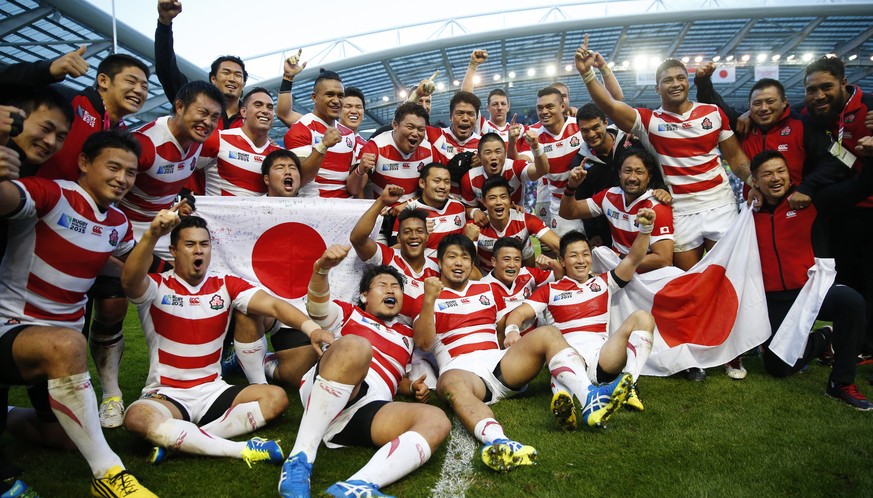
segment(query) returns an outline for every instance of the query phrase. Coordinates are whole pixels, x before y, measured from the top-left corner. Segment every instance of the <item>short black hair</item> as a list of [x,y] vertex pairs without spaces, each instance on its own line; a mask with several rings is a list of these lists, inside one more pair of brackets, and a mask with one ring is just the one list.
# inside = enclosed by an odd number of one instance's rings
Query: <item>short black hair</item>
[[360,99],[365,109],[366,109],[366,101],[364,93],[358,88],[353,86],[345,87],[344,97],[355,97]]
[[563,258],[568,247],[572,244],[578,242],[584,242],[590,246],[590,242],[586,235],[582,232],[577,230],[571,230],[562,236],[560,240],[559,249],[559,253],[562,259]]
[[339,74],[333,71],[327,70],[322,68],[320,71],[313,84],[313,93],[320,82],[325,81],[332,80],[337,81],[342,85],[342,80]]
[[[399,284],[402,292],[404,286],[405,278],[396,268],[385,265],[372,265],[365,268],[359,283],[359,296],[368,291],[373,280],[380,275],[385,274],[389,275],[396,279]],[[363,308],[365,303],[362,302],[359,297],[358,306]]]
[[210,79],[211,78],[216,76],[220,66],[224,62],[231,62],[237,64],[241,67],[243,74],[243,83],[245,84],[249,76],[245,68],[245,64],[242,59],[236,56],[230,55],[225,55],[217,58],[212,62],[209,74]]
[[479,113],[481,105],[481,100],[473,93],[465,91],[458,91],[452,98],[450,101],[450,114],[453,114],[456,106],[461,103],[465,103],[473,106],[477,114]]
[[748,100],[751,101],[752,94],[756,91],[766,88],[772,87],[776,88],[780,98],[785,99],[785,89],[783,85],[778,80],[770,78],[762,78],[755,83],[750,90],[748,96]]
[[272,101],[273,97],[271,92],[267,88],[261,87],[254,87],[244,95],[242,100],[243,106],[247,105],[250,99],[254,94],[259,93],[263,93],[267,94]]
[[474,243],[469,238],[462,234],[458,233],[450,233],[440,240],[437,251],[438,259],[441,261],[449,246],[456,245],[461,247],[464,252],[468,253],[472,261],[476,261],[476,248]]
[[415,218],[420,220],[426,225],[428,216],[428,212],[422,209],[403,209],[397,217],[398,223],[398,228],[402,226],[403,222],[411,218]]
[[50,86],[36,86],[38,87],[23,88],[19,91],[13,92],[11,97],[2,102],[7,105],[16,107],[24,111],[28,116],[43,107],[49,110],[59,110],[65,117],[68,125],[71,125],[74,118],[73,108],[71,103],[64,95],[54,88]]
[[657,85],[660,81],[662,73],[667,70],[673,68],[681,68],[687,77],[687,68],[684,63],[677,59],[673,58],[668,58],[659,64],[656,70],[656,83]]
[[498,174],[493,176],[486,179],[483,184],[481,190],[483,200],[489,191],[493,189],[502,187],[506,189],[507,194],[511,195],[514,190],[507,180],[503,176]]
[[423,118],[426,124],[429,124],[429,115],[426,109],[421,105],[416,102],[405,102],[399,106],[395,112],[394,118],[394,122],[399,124],[406,115],[414,115]]
[[170,245],[175,247],[178,241],[180,232],[184,229],[191,228],[201,228],[206,229],[209,233],[207,222],[204,218],[197,216],[186,216],[181,218],[180,223],[174,227],[170,235]]
[[[149,66],[139,59],[127,54],[111,54],[102,60],[97,67],[96,74],[106,74],[111,79],[128,67],[135,67],[143,71],[147,80],[150,76],[150,71]],[[96,77],[95,79],[95,89],[96,87]]]
[[585,120],[586,121],[598,119],[604,122],[608,122],[606,115],[595,104],[591,103],[587,103],[580,108],[576,115],[576,119],[577,123],[580,121]]
[[292,151],[284,149],[277,149],[267,155],[262,162],[261,171],[264,176],[268,175],[273,163],[280,158],[287,158],[293,161],[297,167],[298,171],[301,169],[301,162],[298,156]]
[[622,151],[618,158],[619,171],[627,159],[631,157],[636,157],[640,159],[647,171],[651,180],[658,167],[658,160],[653,155],[643,148],[638,146],[632,146]]
[[501,136],[497,133],[493,132],[489,132],[481,136],[477,148],[480,155],[483,147],[485,143],[493,141],[497,141],[503,144],[505,150],[506,145]]
[[806,66],[805,71],[805,78],[811,74],[817,72],[825,72],[829,73],[839,80],[845,79],[845,63],[840,58],[831,56],[823,56],[813,61]]
[[508,95],[504,90],[499,88],[494,88],[496,89],[491,90],[488,95],[486,100],[486,104],[490,104],[491,98],[494,96],[501,96],[506,98],[509,103],[509,99],[510,100]]
[[104,149],[111,148],[124,150],[133,153],[138,159],[141,153],[141,145],[127,130],[114,128],[97,132],[90,135],[85,141],[82,146],[81,152],[89,162],[94,160]]
[[427,179],[428,175],[431,170],[436,168],[440,169],[444,169],[447,171],[451,172],[448,166],[444,164],[437,162],[432,162],[425,165],[419,172],[419,179]]
[[754,175],[759,167],[764,163],[774,159],[782,159],[787,165],[787,161],[782,153],[776,150],[765,150],[761,152],[754,156],[750,162],[750,172]]
[[544,97],[548,95],[556,95],[563,103],[563,96],[560,91],[560,90],[552,86],[548,86],[541,89],[537,92],[537,98]]
[[492,256],[496,259],[500,249],[507,248],[515,249],[523,254],[523,250],[524,246],[521,240],[514,237],[502,237],[496,240],[492,248]]
[[225,110],[225,100],[224,96],[216,86],[206,81],[200,80],[196,80],[185,84],[178,90],[175,101],[181,102],[183,110],[195,101],[199,95],[203,95],[208,98],[220,104],[222,114]]

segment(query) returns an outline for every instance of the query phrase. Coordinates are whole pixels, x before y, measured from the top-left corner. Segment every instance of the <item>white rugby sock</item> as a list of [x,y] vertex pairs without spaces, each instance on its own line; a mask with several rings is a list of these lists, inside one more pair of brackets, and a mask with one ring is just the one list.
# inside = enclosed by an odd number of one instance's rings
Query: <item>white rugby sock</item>
[[169,418],[160,423],[153,431],[149,431],[147,438],[150,442],[168,449],[181,451],[187,453],[199,455],[241,458],[242,452],[246,447],[246,442],[235,442],[210,434],[191,422]]
[[245,434],[251,433],[257,429],[263,427],[266,423],[258,401],[249,401],[251,402],[241,403],[229,409],[219,418],[203,426],[202,429],[212,435],[223,438],[230,438]]
[[485,444],[490,444],[499,439],[507,439],[502,426],[495,418],[487,418],[479,421],[474,428],[474,436],[481,442]]
[[354,474],[347,480],[360,480],[375,484],[380,487],[387,486],[412,472],[424,464],[431,457],[431,451],[428,443],[422,435],[413,431],[407,431],[379,449],[364,467]]
[[105,439],[99,422],[97,401],[89,373],[85,372],[65,377],[47,380],[50,406],[62,427],[88,463],[95,478],[102,478],[110,468],[117,465],[123,467],[121,460],[111,449]]
[[234,340],[234,348],[240,365],[250,384],[267,384],[264,368],[264,360],[267,350],[266,342],[260,339],[250,343],[244,343]]
[[574,348],[568,347],[555,354],[549,362],[548,366],[553,379],[567,388],[570,393],[574,395],[584,404],[587,399],[588,388],[591,384],[588,378],[585,362]]
[[627,346],[628,360],[625,369],[625,371],[631,374],[635,383],[651,352],[653,343],[653,333],[645,330],[633,330],[628,340],[628,348]]
[[314,463],[319,445],[330,423],[343,409],[350,398],[355,386],[327,380],[319,375],[315,378],[309,398],[304,408],[304,413],[299,426],[294,446],[288,455],[295,455],[301,451],[305,453],[310,464]]
[[276,372],[278,368],[279,364],[278,356],[274,352],[269,352],[265,354],[264,363],[264,370],[265,376],[268,380],[272,381],[276,381]]

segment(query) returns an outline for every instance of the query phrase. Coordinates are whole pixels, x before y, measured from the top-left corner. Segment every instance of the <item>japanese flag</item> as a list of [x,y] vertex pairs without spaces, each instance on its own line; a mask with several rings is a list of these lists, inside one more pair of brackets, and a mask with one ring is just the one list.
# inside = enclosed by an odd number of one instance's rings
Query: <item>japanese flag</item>
[[722,66],[716,68],[711,77],[711,81],[714,83],[732,83],[736,81],[736,75],[734,66]]
[[667,376],[691,367],[711,367],[721,365],[766,341],[771,336],[754,227],[751,210],[745,208],[737,220],[724,236],[700,262],[686,272],[670,267],[635,276],[625,288],[611,297],[610,308],[610,331],[616,330],[633,311],[643,309],[652,313],[656,323],[655,339],[651,355],[642,372],[646,375]]
[[[349,235],[360,217],[373,201],[348,199],[241,197],[216,197],[197,197],[197,214],[206,219],[212,236],[212,258],[209,270],[233,274],[261,284],[278,296],[290,301],[302,309],[314,263],[329,246],[335,244],[349,245]],[[330,272],[331,298],[350,302],[355,297],[363,265],[352,250],[347,258]],[[381,217],[376,226],[381,226]]]

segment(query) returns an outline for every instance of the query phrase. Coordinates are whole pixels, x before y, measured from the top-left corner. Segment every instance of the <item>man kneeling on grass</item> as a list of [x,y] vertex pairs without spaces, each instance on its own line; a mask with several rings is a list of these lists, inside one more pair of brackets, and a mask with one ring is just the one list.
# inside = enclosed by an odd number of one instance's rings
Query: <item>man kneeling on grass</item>
[[[328,447],[361,446],[379,448],[370,461],[347,480],[335,483],[325,491],[331,496],[359,498],[385,496],[379,490],[422,466],[448,435],[451,425],[443,411],[431,405],[397,402],[392,401],[412,355],[412,330],[397,320],[403,306],[403,277],[394,267],[374,266],[365,271],[359,286],[360,300],[358,306],[330,299],[328,272],[344,259],[350,250],[349,246],[330,246],[315,263],[308,289],[307,311],[318,323],[339,334],[316,365],[304,376],[300,391],[304,411],[294,446],[283,468],[279,484],[280,495],[284,497],[306,498],[310,497],[310,477],[319,443],[323,440]],[[426,402],[430,393],[422,377],[412,383],[411,391],[419,401]]]
[[[150,367],[146,385],[139,400],[129,406],[124,419],[126,429],[156,445],[151,457],[152,463],[161,463],[168,448],[194,454],[240,458],[249,463],[266,460],[279,464],[285,457],[276,442],[260,438],[237,442],[226,439],[249,433],[281,415],[289,404],[283,388],[261,384],[242,386],[230,386],[220,376],[220,354],[232,310],[274,317],[307,333],[315,348],[319,348],[321,342],[330,342],[332,337],[296,308],[236,276],[207,273],[211,257],[211,238],[204,219],[192,216],[181,219],[176,212],[184,201],[172,209],[160,211],[131,253],[123,269],[122,284],[126,294],[137,307],[149,350]],[[175,261],[175,269],[159,274],[147,274],[157,240],[171,231],[169,249]],[[247,348],[247,354],[260,355],[255,364],[263,364],[263,348]]]
[[415,343],[426,350],[433,350],[440,370],[436,391],[449,403],[464,426],[485,445],[481,451],[481,458],[488,467],[498,471],[508,471],[520,465],[532,465],[538,454],[533,447],[509,439],[488,405],[518,393],[537,375],[545,363],[556,378],[581,400],[586,400],[585,411],[591,422],[601,423],[624,401],[631,384],[631,375],[618,375],[611,384],[598,387],[592,386],[585,374],[586,368],[583,360],[555,327],[540,327],[522,337],[506,350],[499,349],[496,330],[497,314],[504,306],[503,299],[495,298],[490,283],[469,281],[476,255],[473,241],[459,234],[451,234],[442,239],[438,248],[441,278],[429,277],[425,282],[426,287],[421,312],[414,323]]

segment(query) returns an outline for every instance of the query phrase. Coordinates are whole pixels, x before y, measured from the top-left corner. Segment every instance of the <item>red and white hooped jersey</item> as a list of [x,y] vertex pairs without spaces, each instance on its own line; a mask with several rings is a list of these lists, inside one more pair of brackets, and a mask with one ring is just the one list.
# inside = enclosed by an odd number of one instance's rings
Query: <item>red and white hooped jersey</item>
[[[561,132],[557,135],[553,135],[543,126],[532,126],[531,129],[538,131],[538,140],[549,161],[550,173],[544,176],[547,180],[547,184],[551,197],[550,209],[553,213],[557,214],[562,196],[569,176],[573,159],[581,147],[582,138],[575,120],[569,119],[564,122]],[[521,140],[517,143],[518,153],[528,156],[533,161],[533,155],[526,140]]]
[[[605,273],[589,278],[585,283],[580,283],[566,276],[557,282],[551,283],[538,288],[525,302],[532,307],[538,316],[542,316],[547,324],[556,326],[566,336],[579,333],[587,333],[608,334],[609,293],[617,291],[619,287],[610,274]],[[567,341],[573,342],[568,336]]]
[[[406,209],[421,209],[427,211],[429,220],[433,220],[434,226],[429,232],[428,238],[426,246],[425,256],[429,257],[436,258],[437,250],[440,241],[447,235],[454,233],[463,233],[464,227],[467,223],[465,206],[460,202],[450,198],[441,209],[432,207],[426,204],[419,199],[414,200],[408,203]],[[395,222],[393,229],[394,236],[397,235],[399,228],[399,217]]]
[[[488,177],[483,166],[470,169],[463,177],[460,186],[462,202],[467,206],[484,208],[482,189],[483,184]],[[501,175],[509,183],[513,190],[510,196],[513,203],[522,206],[524,185],[530,179],[526,168],[531,164],[524,160],[513,160],[506,158]]]
[[408,326],[396,321],[386,322],[370,314],[358,307],[338,300],[333,300],[332,306],[338,307],[337,318],[333,324],[327,325],[325,329],[334,331],[335,336],[355,335],[367,339],[373,347],[373,354],[370,366],[370,370],[376,373],[394,395],[411,359],[413,348],[413,330]]
[[377,252],[365,263],[376,265],[384,265],[393,267],[405,276],[403,304],[400,313],[397,318],[400,322],[411,326],[413,319],[419,314],[424,293],[424,280],[429,277],[440,277],[440,268],[436,261],[428,257],[424,258],[424,265],[421,272],[415,272],[411,266],[403,259],[399,248],[393,248],[377,242]]
[[122,256],[132,250],[134,243],[131,226],[124,214],[114,206],[104,212],[95,204],[91,196],[76,183],[62,180],[53,181],[32,176],[12,182],[23,192],[24,202],[20,209],[8,215],[6,227],[8,240],[0,271],[0,325],[20,324],[67,327],[80,331],[84,323],[86,294],[110,256]]
[[262,147],[255,146],[241,128],[233,128],[225,130],[219,130],[211,135],[203,145],[197,164],[198,168],[205,169],[206,195],[219,196],[258,196],[266,194],[267,190],[261,170],[261,165],[267,154],[282,149],[268,140]]
[[[484,135],[487,133],[495,133],[501,136],[504,142],[505,146],[508,146],[509,131],[510,127],[510,122],[508,121],[501,127],[495,124],[491,121],[484,118],[484,116],[480,115],[479,122],[479,130],[480,135]],[[527,126],[521,124],[522,128],[521,135],[523,135],[527,129]]]
[[[522,266],[511,286],[507,287],[493,275],[493,271],[481,279],[480,282],[489,283],[496,298],[503,300],[505,306],[497,315],[497,322],[516,308],[532,295],[535,290],[541,286],[555,281],[554,271]],[[534,327],[532,326],[521,333],[525,333]]]
[[374,198],[378,198],[386,185],[393,184],[399,186],[404,189],[404,194],[398,202],[404,202],[414,197],[416,193],[421,169],[427,164],[434,162],[445,162],[444,158],[432,148],[431,144],[426,140],[420,143],[412,153],[404,154],[397,147],[393,138],[393,132],[387,132],[378,135],[367,142],[361,150],[356,162],[365,154],[370,153],[376,155],[376,163],[371,174],[371,184]]
[[353,156],[353,162],[357,163],[357,158],[360,157],[360,153],[363,147],[367,142],[359,133],[355,132],[355,144]]
[[[314,180],[303,186],[300,190],[300,197],[350,198],[346,186],[346,182],[354,162],[354,154],[356,147],[355,133],[351,130],[337,122],[335,128],[342,134],[339,142],[327,150]],[[329,125],[313,113],[305,115],[292,125],[284,137],[285,147],[299,156],[302,161],[312,153],[315,146],[321,142]]]
[[672,207],[677,214],[688,214],[736,203],[726,172],[721,163],[718,144],[734,135],[723,111],[714,105],[692,102],[692,108],[681,116],[661,109],[653,110],[637,107],[637,118],[630,133],[639,138],[644,146],[658,158],[664,179],[673,197]]
[[151,222],[160,210],[171,207],[176,197],[194,171],[202,147],[200,143],[194,142],[184,151],[170,131],[168,124],[169,117],[161,117],[132,133],[142,146],[142,153],[139,158],[138,173],[134,185],[120,203],[120,208],[132,222]]
[[613,241],[612,247],[617,253],[627,255],[639,231],[639,227],[636,221],[636,215],[640,208],[649,208],[655,210],[656,218],[650,238],[650,245],[662,240],[673,240],[673,215],[671,207],[663,204],[653,197],[651,189],[647,191],[629,205],[625,205],[625,197],[621,187],[613,187],[599,192],[592,197],[586,200],[590,214],[597,216],[605,216],[610,225],[610,229]]
[[428,139],[433,145],[436,150],[448,161],[458,153],[467,152],[477,152],[480,138],[479,134],[473,131],[467,139],[462,140],[457,138],[450,127],[443,128],[429,127],[427,129]]
[[496,298],[491,289],[491,284],[469,281],[461,292],[446,288],[439,295],[434,306],[435,318],[436,340],[433,347],[433,352],[440,368],[452,359],[464,354],[475,351],[498,349],[496,330],[497,315],[504,306],[502,300]]
[[144,389],[152,389],[160,387],[189,388],[219,379],[221,371],[220,363],[222,347],[231,317],[231,310],[236,309],[245,313],[250,299],[260,288],[236,276],[211,274],[194,288],[178,277],[173,270],[158,274],[149,274],[149,285],[144,295],[131,301],[137,308],[149,350],[149,373]]
[[483,270],[490,271],[493,267],[491,260],[493,253],[492,249],[497,240],[502,237],[511,237],[523,242],[523,258],[533,257],[534,252],[530,240],[530,236],[542,237],[549,229],[542,220],[529,213],[520,213],[514,209],[509,208],[509,220],[504,230],[498,231],[491,223],[482,228],[477,242],[477,248],[479,265]]

